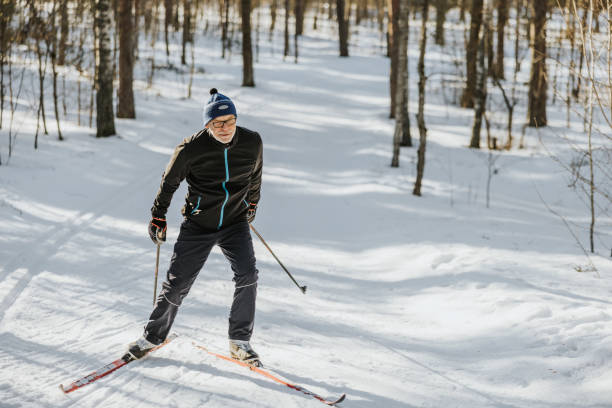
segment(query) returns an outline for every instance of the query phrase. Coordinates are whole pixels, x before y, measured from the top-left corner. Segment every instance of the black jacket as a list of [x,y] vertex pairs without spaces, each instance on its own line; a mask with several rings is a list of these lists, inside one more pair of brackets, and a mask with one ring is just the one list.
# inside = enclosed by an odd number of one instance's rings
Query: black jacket
[[215,231],[246,219],[246,215],[249,203],[258,204],[260,197],[263,146],[260,135],[243,127],[237,127],[235,135],[230,143],[224,144],[215,139],[204,129],[186,139],[178,145],[164,173],[160,187],[151,210],[154,217],[164,218],[174,193],[185,178],[188,184],[188,192],[185,205],[182,211],[184,216],[194,221],[206,230]]

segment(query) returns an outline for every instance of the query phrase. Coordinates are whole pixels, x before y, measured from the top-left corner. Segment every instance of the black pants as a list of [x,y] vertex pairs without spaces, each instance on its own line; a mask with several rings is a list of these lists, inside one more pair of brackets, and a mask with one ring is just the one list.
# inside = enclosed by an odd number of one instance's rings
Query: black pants
[[253,247],[248,223],[243,221],[216,232],[206,232],[193,221],[185,220],[182,224],[171,260],[167,276],[145,329],[145,336],[150,342],[158,344],[164,341],[170,330],[179,307],[190,289],[215,244],[219,245],[223,253],[230,263],[234,274],[235,290],[229,318],[229,339],[249,340],[253,330],[258,272],[256,268]]

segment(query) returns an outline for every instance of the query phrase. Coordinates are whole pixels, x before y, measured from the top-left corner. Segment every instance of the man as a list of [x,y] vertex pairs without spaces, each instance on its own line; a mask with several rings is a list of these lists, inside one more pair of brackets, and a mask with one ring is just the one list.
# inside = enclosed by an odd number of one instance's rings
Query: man
[[259,357],[249,344],[253,328],[258,270],[257,272],[249,225],[254,219],[260,196],[262,168],[262,142],[258,133],[236,126],[237,113],[233,101],[213,88],[210,92],[211,96],[204,110],[204,128],[178,145],[163,175],[161,185],[152,208],[152,219],[149,225],[149,233],[154,243],[159,244],[166,239],[166,213],[174,193],[185,178],[188,184],[188,192],[185,205],[182,210],[184,217],[165,281],[141,338],[129,345],[129,352],[136,358],[144,357],[155,345],[162,343],[168,335],[179,307],[205,262],[213,246],[218,245],[230,263],[234,274],[235,290],[229,318],[229,337],[230,353],[232,357],[256,366],[261,366]]

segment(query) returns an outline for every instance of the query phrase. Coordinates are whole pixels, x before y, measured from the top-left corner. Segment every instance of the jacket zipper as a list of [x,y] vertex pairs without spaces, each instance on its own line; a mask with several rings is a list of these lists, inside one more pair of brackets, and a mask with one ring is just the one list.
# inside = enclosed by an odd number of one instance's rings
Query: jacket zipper
[[229,174],[228,159],[227,154],[228,150],[226,147],[224,151],[225,167],[226,177],[224,182],[222,183],[222,187],[226,194],[226,196],[221,209],[219,225],[218,225],[217,229],[220,229],[222,226],[224,214],[224,209],[228,201],[229,197],[229,192],[226,187],[226,184],[229,180]]

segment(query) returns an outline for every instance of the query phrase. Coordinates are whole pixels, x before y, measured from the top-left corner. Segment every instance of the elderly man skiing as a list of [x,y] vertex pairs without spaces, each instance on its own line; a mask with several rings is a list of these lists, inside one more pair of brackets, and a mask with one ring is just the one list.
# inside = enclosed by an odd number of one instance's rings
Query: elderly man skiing
[[258,355],[249,344],[253,329],[255,310],[257,279],[258,274],[249,227],[254,218],[260,197],[262,166],[262,142],[258,133],[236,125],[237,114],[233,101],[213,88],[210,92],[211,97],[204,109],[204,129],[189,137],[177,146],[163,175],[160,187],[152,208],[152,219],[149,224],[149,234],[154,243],[158,244],[166,240],[166,213],[173,195],[183,180],[187,180],[188,192],[182,212],[184,216],[165,281],[146,326],[142,337],[128,346],[128,352],[136,358],[142,358],[154,347],[166,339],[178,310],[214,245],[218,245],[229,262],[234,275],[235,290],[229,318],[229,349],[232,357],[256,366],[261,366]]

